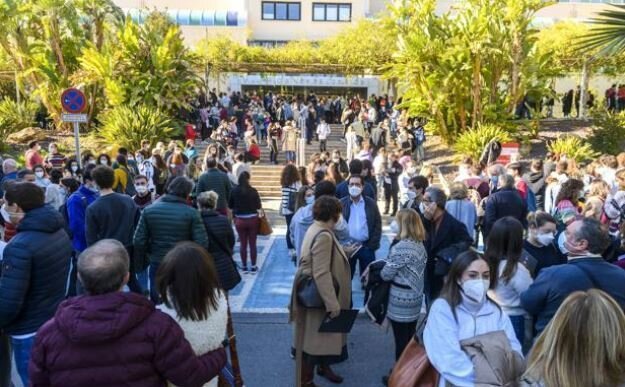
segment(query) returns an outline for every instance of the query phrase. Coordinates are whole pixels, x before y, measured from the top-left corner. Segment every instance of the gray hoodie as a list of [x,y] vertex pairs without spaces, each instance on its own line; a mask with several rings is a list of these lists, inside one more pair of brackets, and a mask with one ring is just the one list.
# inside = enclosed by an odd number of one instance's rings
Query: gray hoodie
[[[298,209],[291,220],[290,229],[290,237],[296,251],[297,257],[300,257],[301,249],[305,234],[314,221],[312,211],[313,204],[310,204]],[[341,215],[337,223],[334,228],[335,235],[341,244],[346,243],[349,239],[349,235],[348,224]]]

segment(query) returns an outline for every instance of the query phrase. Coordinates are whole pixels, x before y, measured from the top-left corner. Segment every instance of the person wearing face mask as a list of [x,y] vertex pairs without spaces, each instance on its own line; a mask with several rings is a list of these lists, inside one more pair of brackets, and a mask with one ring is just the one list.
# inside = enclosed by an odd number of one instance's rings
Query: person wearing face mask
[[332,152],[332,162],[333,162],[338,165],[339,171],[342,174],[343,178],[347,178],[349,174],[349,167],[346,161],[341,156],[340,150],[337,149]]
[[31,351],[38,329],[48,320],[53,317],[57,307],[64,300],[72,250],[71,243],[64,229],[64,222],[60,212],[45,204],[44,190],[34,184],[26,182],[9,183],[5,188],[3,211],[7,213],[11,223],[17,226],[17,233],[6,246],[3,253],[2,272],[0,276],[0,331],[9,335],[17,371],[24,386],[30,386],[28,368]]
[[[302,255],[294,281],[289,311],[289,322],[294,323],[296,358],[296,385],[304,387],[314,387],[314,370],[316,365],[318,374],[334,383],[341,383],[344,379],[333,372],[329,365],[344,361],[348,358],[346,341],[347,335],[343,333],[319,333],[319,326],[327,317],[336,318],[342,310],[351,308],[351,287],[350,268],[347,255],[336,238],[333,231],[341,216],[341,204],[336,198],[326,195],[319,198],[313,205],[314,222],[307,230],[302,247]],[[322,308],[304,308],[298,301],[297,292],[301,279],[305,276],[313,277],[324,305]]]
[[66,177],[72,177],[78,179],[80,179],[82,172],[79,166],[77,161],[73,158],[69,158],[71,159],[68,159],[65,165],[64,172],[66,173],[64,173]]
[[[499,382],[495,385],[506,385],[516,381],[523,368],[515,370],[510,365],[510,358],[522,362],[522,350],[509,318],[487,295],[487,290],[495,288],[497,281],[496,266],[492,265],[474,251],[469,250],[460,254],[451,265],[448,276],[440,296],[431,307],[423,335],[424,345],[429,361],[440,374],[439,387],[443,387],[450,384],[456,386],[466,386],[485,385],[480,383],[487,376],[493,377]],[[468,353],[471,342],[481,342],[479,346],[489,362],[501,359],[501,364],[496,364],[499,375],[493,375],[478,362],[474,363]]]
[[417,211],[421,216],[420,205],[423,198],[425,191],[429,186],[428,179],[421,175],[417,175],[412,178],[408,181],[408,189],[406,193],[406,196],[408,200],[402,203],[401,208],[411,208]]
[[49,152],[47,156],[46,156],[44,160],[45,164],[48,168],[63,168],[67,160],[67,157],[58,151],[58,147],[56,143],[50,143],[48,147]]
[[51,205],[55,209],[59,210],[61,206],[65,203],[67,197],[67,193],[65,188],[61,187],[60,181],[63,177],[61,170],[55,168],[50,171],[50,183],[45,190],[45,203]]
[[429,186],[426,190],[420,205],[420,210],[427,235],[425,244],[428,255],[425,278],[425,291],[426,301],[429,308],[438,296],[443,285],[443,281],[449,269],[449,264],[455,259],[457,255],[469,248],[473,241],[471,237],[467,232],[466,227],[445,210],[447,195],[438,187]]
[[[351,177],[356,176],[363,176],[363,172],[364,168],[362,160],[355,159],[349,162],[349,171]],[[342,199],[349,196],[349,189],[348,178],[346,180],[340,183],[336,187],[336,195],[338,199]],[[365,182],[363,189],[363,195],[374,200],[376,196],[375,187]]]
[[290,237],[290,226],[295,210],[297,193],[301,186],[301,182],[297,168],[294,164],[288,164],[283,168],[280,180],[281,186],[281,195],[280,214],[284,216],[287,226],[287,233],[286,235],[287,245],[292,261],[296,256],[294,247]]
[[36,165],[40,165],[44,164],[44,159],[40,153],[41,147],[38,141],[31,141],[28,145],[28,149],[25,153],[25,168],[32,169]]
[[98,156],[98,165],[111,166],[112,166],[112,164],[111,159],[109,155],[105,153],[103,153]]
[[536,267],[532,274],[535,279],[540,273],[545,268],[566,263],[567,261],[566,255],[562,254],[554,242],[556,231],[556,220],[546,212],[538,211],[528,214],[528,231],[526,240],[524,242],[523,249],[536,260]]
[[524,261],[523,248],[523,236],[524,230],[522,224],[517,220],[511,217],[504,217],[496,222],[486,242],[484,257],[487,261],[493,263],[498,269],[498,279],[496,287],[489,292],[489,296],[496,302],[509,317],[512,323],[517,338],[522,345],[525,339],[525,324],[526,312],[520,307],[520,294],[526,290],[532,283],[531,271],[534,267],[529,267],[530,263]]
[[366,184],[362,176],[356,176],[352,175],[348,180],[349,188],[349,196],[341,199],[341,203],[343,208],[343,216],[348,225],[349,237],[353,244],[362,246],[357,251],[354,256],[350,258],[351,273],[353,278],[356,268],[356,262],[358,262],[361,276],[369,264],[375,260],[375,252],[380,248],[381,232],[382,228],[381,223],[381,216],[376,202],[372,199],[363,195],[363,188]]
[[394,217],[398,210],[399,192],[399,186],[398,179],[401,174],[402,176],[403,169],[401,165],[398,161],[396,153],[392,153],[389,157],[388,163],[384,172],[384,189],[385,205],[384,216],[389,213],[390,204],[392,198],[392,209],[391,216]]
[[606,249],[610,243],[609,234],[597,220],[588,218],[572,221],[566,228],[564,244],[568,253],[568,263],[554,266],[543,269],[528,290],[521,294],[521,306],[529,313],[536,317],[535,329],[538,335],[543,331],[567,296],[576,291],[586,291],[592,288],[601,290],[612,296],[625,310],[625,271],[618,267],[604,260],[601,255]]
[[[290,237],[294,247],[297,258],[301,257],[301,249],[305,234],[314,221],[312,210],[314,201],[319,198],[326,195],[335,196],[336,192],[336,187],[331,181],[322,181],[314,186],[314,190],[309,187],[302,187],[298,193],[298,199],[296,202],[296,210],[291,220],[290,231]],[[349,234],[347,224],[342,215],[334,228],[334,232],[336,237],[342,244],[349,239]]]
[[154,191],[149,188],[148,178],[143,175],[139,175],[135,177],[134,182],[136,193],[132,198],[132,199],[139,209],[141,211],[146,207],[154,202],[158,197]]
[[72,245],[77,257],[78,254],[87,248],[85,232],[85,219],[87,206],[94,202],[99,195],[99,193],[91,174],[95,166],[89,165],[83,173],[83,184],[79,187],[77,191],[70,195],[67,200],[66,205],[72,239]]
[[46,173],[45,168],[41,165],[35,165],[33,169],[34,174],[36,179],[35,180],[35,184],[41,188],[45,191],[46,187],[50,185],[50,181],[47,176]]

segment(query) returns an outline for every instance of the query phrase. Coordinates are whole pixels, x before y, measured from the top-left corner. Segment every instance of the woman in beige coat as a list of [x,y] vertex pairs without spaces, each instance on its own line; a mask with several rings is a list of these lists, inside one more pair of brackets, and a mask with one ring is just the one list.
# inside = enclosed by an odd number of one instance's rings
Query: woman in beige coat
[[[314,365],[318,366],[317,373],[331,381],[339,384],[343,378],[333,373],[329,365],[347,360],[346,334],[338,333],[318,333],[319,328],[323,320],[328,316],[332,318],[337,317],[342,309],[351,309],[351,272],[347,256],[332,231],[341,214],[341,204],[335,197],[322,196],[313,204],[313,214],[314,222],[306,232],[302,246],[300,264],[294,280],[290,309],[290,321],[295,323],[295,346],[302,351],[301,361],[297,373],[298,385],[306,387],[314,387]],[[302,307],[297,300],[297,288],[301,277],[308,275],[313,277],[326,308],[312,309]]]

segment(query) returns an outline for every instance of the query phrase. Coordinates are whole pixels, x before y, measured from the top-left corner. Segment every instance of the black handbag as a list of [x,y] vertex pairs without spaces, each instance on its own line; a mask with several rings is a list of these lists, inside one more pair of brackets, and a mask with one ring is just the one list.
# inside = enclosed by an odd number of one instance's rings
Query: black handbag
[[[312,275],[301,274],[296,289],[296,295],[298,303],[304,308],[317,309],[325,309],[325,304],[319,292],[315,281]],[[320,231],[314,238],[311,244],[311,249],[319,235],[324,232],[330,232],[326,231]],[[336,292],[338,289],[338,285],[333,277],[333,284]],[[331,260],[334,256],[334,238],[331,239],[333,240],[332,247],[332,253]],[[311,257],[311,268],[313,261]]]

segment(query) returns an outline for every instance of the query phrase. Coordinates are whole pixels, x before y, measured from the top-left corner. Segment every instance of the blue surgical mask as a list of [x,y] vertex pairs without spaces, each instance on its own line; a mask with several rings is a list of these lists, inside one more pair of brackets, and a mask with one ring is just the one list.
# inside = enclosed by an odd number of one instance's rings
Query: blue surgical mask
[[309,205],[313,204],[315,199],[314,196],[309,196],[304,200],[306,200],[306,204]]

